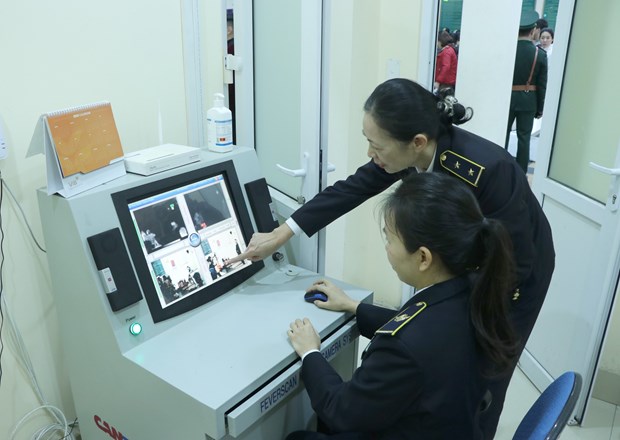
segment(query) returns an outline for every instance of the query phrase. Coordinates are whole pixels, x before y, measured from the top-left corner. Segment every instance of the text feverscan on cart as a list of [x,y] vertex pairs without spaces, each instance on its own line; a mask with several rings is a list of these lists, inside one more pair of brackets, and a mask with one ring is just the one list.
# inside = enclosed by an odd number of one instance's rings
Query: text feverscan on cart
[[260,402],[260,408],[262,413],[269,410],[273,406],[277,404],[280,400],[284,398],[292,391],[298,387],[299,383],[299,372],[281,384],[277,387],[268,395]]

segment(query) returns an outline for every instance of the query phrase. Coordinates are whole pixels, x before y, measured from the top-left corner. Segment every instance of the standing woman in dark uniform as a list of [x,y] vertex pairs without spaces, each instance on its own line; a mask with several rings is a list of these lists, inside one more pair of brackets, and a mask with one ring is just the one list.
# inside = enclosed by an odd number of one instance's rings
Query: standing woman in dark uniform
[[[309,236],[409,174],[417,172],[436,172],[446,174],[460,181],[473,192],[485,217],[501,220],[511,236],[515,255],[517,280],[511,300],[510,315],[523,349],[542,306],[553,273],[555,256],[550,226],[520,167],[505,149],[485,139],[454,126],[453,123],[463,123],[470,117],[466,109],[451,96],[440,99],[413,81],[397,78],[382,83],[373,92],[364,105],[363,132],[369,143],[368,154],[371,160],[346,179],[328,187],[295,212],[290,219],[270,233],[255,233],[244,253],[236,258],[258,260],[270,255],[296,233],[302,231]],[[492,438],[498,423],[510,377],[490,384],[493,400],[482,421],[485,438]]]

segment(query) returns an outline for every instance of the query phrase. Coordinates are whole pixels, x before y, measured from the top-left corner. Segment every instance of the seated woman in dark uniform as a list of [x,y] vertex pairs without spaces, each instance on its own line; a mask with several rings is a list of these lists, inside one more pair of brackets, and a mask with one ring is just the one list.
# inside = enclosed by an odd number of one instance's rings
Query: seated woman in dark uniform
[[301,375],[315,411],[332,434],[296,432],[288,439],[318,439],[327,438],[350,439],[483,439],[478,413],[490,378],[509,373],[519,351],[517,338],[508,320],[508,305],[514,267],[509,235],[499,221],[484,217],[471,191],[457,180],[440,173],[422,173],[408,176],[383,205],[387,258],[400,279],[418,291],[398,312],[352,300],[342,290],[325,280],[316,282],[310,289],[323,291],[329,299],[325,302],[315,301],[317,308],[355,313],[361,334],[372,339],[362,358],[362,362],[350,381],[344,382],[319,352],[320,340],[308,318],[292,322],[288,335],[294,348],[303,360]]
[[[292,214],[291,218],[271,232],[254,234],[244,253],[231,261],[243,259],[257,260],[269,256],[295,234],[302,233],[310,236],[370,198],[388,188],[395,182],[413,173],[439,173],[447,175],[465,185],[475,196],[485,217],[501,221],[508,231],[512,240],[516,265],[516,278],[510,303],[510,318],[520,339],[522,351],[533,328],[549,287],[555,263],[555,255],[550,225],[523,172],[512,156],[502,147],[454,125],[463,123],[470,119],[471,113],[451,96],[440,98],[411,80],[395,78],[378,85],[364,104],[363,133],[368,141],[368,156],[372,159],[357,169],[353,175],[326,188]],[[489,385],[493,396],[491,406],[483,415],[482,423],[486,438],[494,438],[511,374]]]

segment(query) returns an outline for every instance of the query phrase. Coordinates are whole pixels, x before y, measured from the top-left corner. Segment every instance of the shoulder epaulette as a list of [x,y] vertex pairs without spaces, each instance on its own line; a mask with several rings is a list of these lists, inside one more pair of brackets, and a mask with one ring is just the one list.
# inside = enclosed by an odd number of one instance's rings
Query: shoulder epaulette
[[482,166],[452,151],[448,150],[440,154],[440,163],[443,168],[475,187],[477,187],[480,178],[485,168]]
[[428,303],[422,302],[418,302],[399,313],[382,327],[375,332],[377,334],[389,334],[393,336],[402,328],[425,309]]

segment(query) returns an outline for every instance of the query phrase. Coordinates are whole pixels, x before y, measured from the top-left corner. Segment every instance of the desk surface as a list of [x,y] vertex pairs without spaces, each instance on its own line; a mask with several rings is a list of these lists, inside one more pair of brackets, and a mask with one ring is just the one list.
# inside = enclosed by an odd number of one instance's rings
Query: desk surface
[[[343,313],[323,310],[303,300],[305,291],[319,275],[297,268],[293,275],[284,271],[262,271],[245,284],[242,289],[234,291],[204,306],[203,310],[181,323],[125,353],[126,357],[214,410],[225,408],[251,392],[292,363],[298,358],[289,341],[286,332],[290,323],[297,318],[308,317],[323,338],[347,321],[350,316]],[[354,298],[360,300],[371,299],[371,292],[338,283]]]

